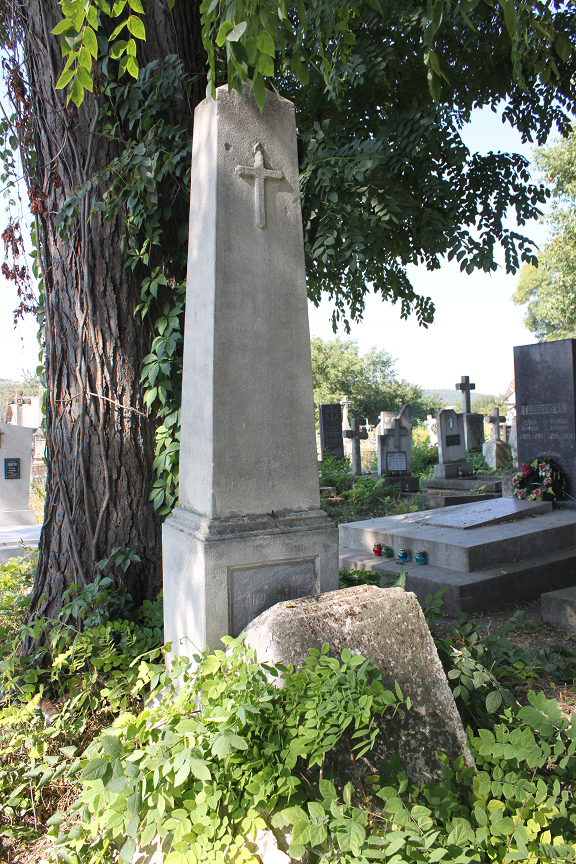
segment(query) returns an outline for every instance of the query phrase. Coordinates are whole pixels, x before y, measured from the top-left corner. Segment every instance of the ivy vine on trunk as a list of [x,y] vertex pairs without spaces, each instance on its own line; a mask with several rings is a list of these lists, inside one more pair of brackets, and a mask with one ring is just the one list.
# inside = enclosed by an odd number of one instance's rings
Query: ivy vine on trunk
[[[57,38],[49,35],[62,16],[56,0],[44,0],[6,10],[7,21],[24,53],[18,69],[29,100],[35,155],[30,182],[42,192],[36,215],[39,225],[45,325],[46,428],[48,472],[45,518],[40,540],[38,569],[29,614],[53,616],[60,610],[63,592],[73,584],[81,586],[94,580],[96,563],[116,548],[133,548],[141,560],[119,575],[137,601],[156,595],[161,585],[161,518],[151,500],[157,408],[145,404],[139,378],[152,349],[158,318],[166,317],[166,305],[183,279],[182,256],[167,243],[159,247],[161,228],[180,226],[183,216],[177,200],[167,200],[154,190],[148,190],[148,203],[156,196],[160,212],[155,224],[148,217],[144,245],[134,246],[138,226],[121,196],[107,211],[100,204],[105,193],[113,194],[121,178],[110,173],[132,151],[131,141],[156,119],[147,116],[139,124],[134,115],[140,105],[135,93],[108,80],[105,58],[97,74],[94,90],[78,108],[54,87],[64,66]],[[196,4],[182,4],[171,15],[162,0],[149,0],[146,12],[152,26],[141,56],[145,66],[178,53],[178,76],[204,69]],[[160,83],[173,114],[191,117],[205,90],[197,77],[177,92],[169,80]],[[151,305],[142,293],[144,256],[169,276],[158,282],[157,296]],[[79,188],[83,193],[69,227],[58,214]],[[185,130],[188,162],[191,129]]]

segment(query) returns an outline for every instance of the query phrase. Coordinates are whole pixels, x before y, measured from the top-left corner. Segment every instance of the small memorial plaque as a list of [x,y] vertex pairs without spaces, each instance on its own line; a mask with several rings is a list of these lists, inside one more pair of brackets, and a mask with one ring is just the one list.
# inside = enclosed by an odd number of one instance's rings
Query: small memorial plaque
[[230,633],[235,637],[239,635],[251,621],[276,603],[314,594],[314,559],[305,561],[299,560],[253,565],[232,566],[228,568],[229,604],[229,621]]
[[459,435],[447,435],[445,441],[446,439],[446,446],[449,447],[456,446],[460,446],[461,439]]
[[407,460],[405,452],[389,452],[386,454],[387,470],[390,471],[407,471]]
[[16,479],[16,480],[20,479],[20,458],[5,458],[4,461],[4,465],[5,479],[8,480]]

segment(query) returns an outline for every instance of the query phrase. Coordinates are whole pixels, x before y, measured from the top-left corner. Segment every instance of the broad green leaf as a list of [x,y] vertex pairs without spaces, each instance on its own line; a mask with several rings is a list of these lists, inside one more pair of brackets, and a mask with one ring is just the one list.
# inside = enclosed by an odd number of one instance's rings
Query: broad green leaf
[[91,92],[93,91],[93,83],[92,78],[89,72],[82,66],[78,66],[76,72],[77,70],[77,79],[83,87]]
[[64,71],[58,80],[55,86],[55,89],[61,89],[65,88],[75,75],[75,69],[69,69],[66,71]]
[[76,33],[73,21],[68,18],[65,18],[56,25],[51,32],[54,35],[60,35],[71,31]]
[[275,46],[274,41],[272,37],[268,32],[264,30],[259,33],[257,41],[257,46],[259,51],[270,56],[274,57],[275,53]]
[[108,760],[101,758],[95,758],[86,765],[81,774],[82,781],[93,781],[102,778],[106,772],[110,763]]
[[104,735],[101,740],[104,751],[113,759],[119,758],[123,755],[124,749],[122,744],[118,737],[111,735]]
[[201,780],[206,781],[212,780],[210,771],[207,765],[203,760],[192,758],[190,761],[190,769],[194,776]]
[[237,42],[243,35],[247,28],[247,24],[244,20],[235,26],[228,32],[226,36],[226,40],[230,42]]
[[255,100],[261,113],[264,109],[266,97],[266,90],[264,78],[259,72],[255,73],[253,83]]
[[144,41],[146,40],[145,28],[143,23],[141,19],[137,16],[131,15],[127,20],[126,24],[129,31],[134,37]]
[[229,21],[224,21],[220,27],[215,41],[218,47],[222,47],[225,43],[227,34],[232,30],[234,25]]
[[83,44],[90,53],[92,57],[96,59],[98,54],[98,47],[96,35],[94,31],[91,27],[87,26],[84,29],[82,36],[83,38]]

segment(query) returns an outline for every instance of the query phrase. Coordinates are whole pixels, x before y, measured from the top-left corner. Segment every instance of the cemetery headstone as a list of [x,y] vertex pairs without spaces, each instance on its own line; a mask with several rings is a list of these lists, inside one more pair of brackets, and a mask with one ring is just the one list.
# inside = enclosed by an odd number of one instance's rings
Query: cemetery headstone
[[351,428],[343,430],[343,436],[351,441],[352,449],[352,475],[357,476],[362,475],[361,458],[361,440],[366,440],[369,434],[365,430],[361,429],[359,421],[356,417],[351,420]]
[[[338,532],[320,508],[304,254],[294,105],[268,91],[262,114],[247,86],[243,95],[222,86],[196,108],[194,124],[182,404],[179,506],[163,527],[163,562],[165,639],[172,644],[172,652],[189,656],[206,647],[217,648],[221,637],[234,632],[280,598],[287,599],[338,588]],[[230,417],[242,418],[231,426]]]
[[452,479],[469,476],[473,473],[473,464],[466,461],[466,447],[464,430],[463,415],[457,413],[452,409],[441,409],[437,415],[437,424],[439,463],[434,466],[435,477],[441,479]]
[[4,527],[20,525],[35,525],[34,511],[29,507],[30,481],[33,439],[32,429],[3,423],[0,426],[0,526]]
[[332,455],[339,459],[344,459],[344,450],[342,428],[342,408],[340,402],[335,404],[319,405],[319,420],[320,432],[321,452],[323,455],[325,450],[329,451]]
[[517,429],[518,464],[528,463],[538,456],[545,456],[556,462],[564,472],[568,481],[568,494],[576,498],[576,339],[567,339],[514,347]]
[[461,382],[456,384],[456,389],[462,391],[462,410],[464,418],[464,431],[466,446],[466,450],[481,450],[484,442],[484,420],[481,414],[471,412],[471,401],[470,392],[475,389],[476,385],[470,382],[469,376],[461,376]]
[[491,409],[491,414],[486,418],[486,422],[490,424],[492,429],[492,433],[491,440],[484,443],[482,450],[484,458],[488,465],[492,468],[505,468],[509,466],[511,455],[510,446],[500,439],[500,423],[504,422],[506,418],[500,415],[500,409],[496,406]]
[[410,406],[405,404],[398,415],[393,418],[390,428],[385,430],[377,439],[378,461],[378,474],[385,477],[388,484],[398,485],[404,491],[419,491],[419,477],[411,475],[412,428]]

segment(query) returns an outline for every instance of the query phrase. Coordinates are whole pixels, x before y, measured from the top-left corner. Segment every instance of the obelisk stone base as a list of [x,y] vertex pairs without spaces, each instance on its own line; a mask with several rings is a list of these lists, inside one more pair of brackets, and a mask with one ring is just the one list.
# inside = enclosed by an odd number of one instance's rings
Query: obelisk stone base
[[164,597],[165,641],[172,643],[172,652],[190,657],[208,646],[212,650],[222,647],[219,640],[225,635],[239,635],[250,621],[277,602],[337,590],[339,581],[338,550],[338,531],[321,510],[304,513],[289,513],[273,518],[267,516],[209,521],[179,507],[163,527]]

